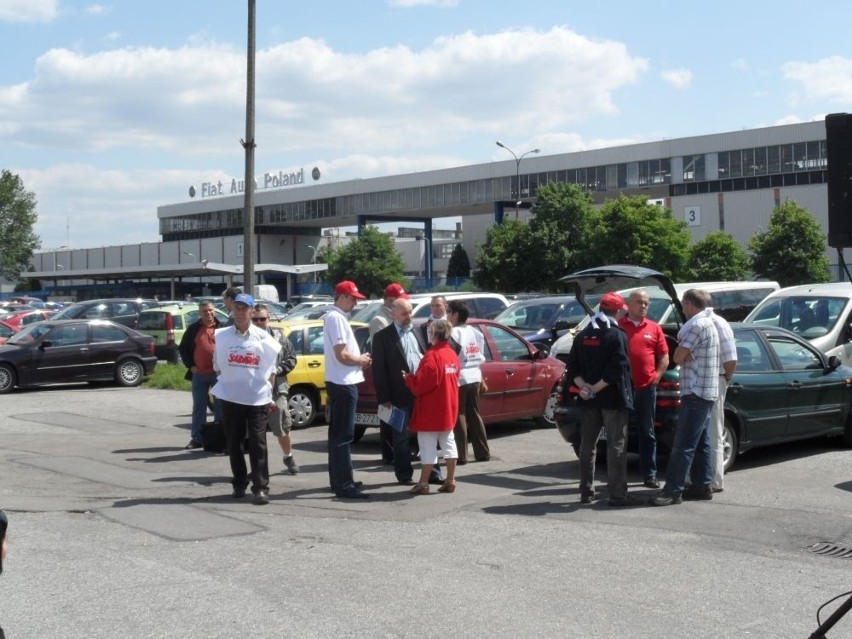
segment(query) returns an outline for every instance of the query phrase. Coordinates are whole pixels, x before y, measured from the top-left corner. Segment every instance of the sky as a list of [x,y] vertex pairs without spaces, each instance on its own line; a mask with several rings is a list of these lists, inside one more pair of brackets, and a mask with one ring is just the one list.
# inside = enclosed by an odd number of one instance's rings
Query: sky
[[[541,0],[520,3],[498,0],[256,0],[256,174],[319,167],[324,182],[391,175],[513,159],[494,142],[500,140],[518,154],[538,147],[544,155],[822,119],[828,113],[852,111],[852,3],[822,0],[758,2],[719,0],[713,3]],[[44,249],[90,247],[160,241],[156,207],[188,201],[190,185],[243,177],[245,157],[240,141],[245,136],[247,3],[234,0],[117,0],[94,3],[74,0],[0,0],[0,168],[18,174],[38,200],[36,230]]]

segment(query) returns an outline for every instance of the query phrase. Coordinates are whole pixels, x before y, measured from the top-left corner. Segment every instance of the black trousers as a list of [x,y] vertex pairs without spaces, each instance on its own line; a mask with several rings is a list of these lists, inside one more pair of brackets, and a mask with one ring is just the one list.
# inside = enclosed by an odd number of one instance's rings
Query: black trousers
[[[250,406],[222,400],[223,421],[229,450],[231,471],[233,476],[232,485],[236,488],[246,488],[251,480],[251,491],[256,494],[261,490],[268,491],[269,479],[266,433],[269,415],[267,406]],[[246,469],[245,452],[249,453],[250,475]],[[248,451],[244,450],[247,442]]]

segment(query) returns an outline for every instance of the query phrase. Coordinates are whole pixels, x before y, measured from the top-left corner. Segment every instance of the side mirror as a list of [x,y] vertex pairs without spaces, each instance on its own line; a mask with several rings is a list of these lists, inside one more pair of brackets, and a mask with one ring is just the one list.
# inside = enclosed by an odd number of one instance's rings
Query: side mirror
[[533,355],[533,360],[537,360],[544,359],[548,357],[550,353],[550,347],[546,344],[541,343],[537,343],[533,345],[537,348]]
[[833,355],[828,358],[828,369],[833,371],[840,367],[842,363],[839,357]]
[[40,343],[39,348],[43,350],[43,349],[48,348],[53,346],[52,341],[50,340],[45,340]]
[[567,320],[558,320],[554,325],[552,330],[555,332],[567,330],[571,327]]

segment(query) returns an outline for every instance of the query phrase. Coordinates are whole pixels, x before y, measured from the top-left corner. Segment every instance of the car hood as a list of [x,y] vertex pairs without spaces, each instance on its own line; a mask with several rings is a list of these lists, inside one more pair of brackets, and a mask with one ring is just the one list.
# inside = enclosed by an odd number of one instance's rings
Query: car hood
[[591,316],[594,311],[585,298],[589,295],[600,295],[604,293],[639,287],[652,288],[659,288],[668,294],[674,304],[680,323],[684,323],[686,319],[673,284],[667,276],[655,270],[643,267],[628,265],[609,265],[582,270],[562,277],[559,281],[565,283],[567,289],[573,291],[577,299]]

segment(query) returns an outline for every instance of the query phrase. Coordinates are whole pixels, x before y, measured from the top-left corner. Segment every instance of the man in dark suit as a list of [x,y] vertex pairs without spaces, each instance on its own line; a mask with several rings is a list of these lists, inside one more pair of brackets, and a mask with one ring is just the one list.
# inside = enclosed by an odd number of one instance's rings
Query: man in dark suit
[[[408,485],[413,484],[413,471],[411,461],[411,448],[408,427],[415,398],[404,383],[403,373],[415,373],[426,347],[421,331],[415,329],[412,320],[412,306],[407,296],[395,299],[393,304],[392,315],[393,323],[377,332],[373,337],[372,350],[372,369],[378,404],[388,407],[394,406],[406,412],[405,427],[402,431],[387,427],[392,432],[394,472],[399,483]],[[440,470],[436,465],[430,478],[430,483],[442,483]]]

